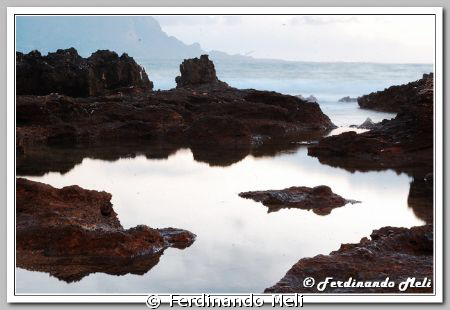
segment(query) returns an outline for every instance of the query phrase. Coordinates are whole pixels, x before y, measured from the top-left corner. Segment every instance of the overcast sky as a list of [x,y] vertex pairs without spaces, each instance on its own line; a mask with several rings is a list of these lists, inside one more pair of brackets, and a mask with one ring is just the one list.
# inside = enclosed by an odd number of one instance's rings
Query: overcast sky
[[258,58],[273,58],[289,60],[312,61],[345,61],[399,63],[433,63],[434,55],[434,16],[313,16],[155,16],[160,23],[163,31],[189,44],[197,42],[206,50],[218,50],[233,54],[237,53],[252,56]]

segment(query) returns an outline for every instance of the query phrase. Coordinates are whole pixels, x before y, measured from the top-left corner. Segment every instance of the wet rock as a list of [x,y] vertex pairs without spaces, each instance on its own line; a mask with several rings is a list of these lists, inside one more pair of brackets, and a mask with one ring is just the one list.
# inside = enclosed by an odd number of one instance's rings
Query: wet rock
[[359,99],[348,96],[346,96],[341,98],[337,101],[340,102],[346,102],[344,103],[353,102],[357,102],[357,100]]
[[313,210],[313,212],[319,215],[327,215],[331,213],[332,209],[344,206],[349,203],[357,203],[358,201],[345,199],[338,195],[332,192],[330,187],[322,185],[313,188],[305,187],[291,187],[286,189],[280,190],[253,191],[240,193],[239,196],[243,198],[252,199],[268,207],[268,212],[275,212],[285,208],[297,208],[307,210]]
[[[372,232],[371,239],[362,238],[360,242],[355,244],[342,244],[339,250],[332,252],[328,255],[320,255],[310,258],[304,258],[298,261],[276,285],[266,289],[264,293],[393,293],[433,293],[433,287],[410,287],[404,292],[399,291],[399,284],[409,278],[415,277],[417,281],[421,282],[425,279],[433,280],[433,229],[430,225],[409,228],[385,227]],[[383,282],[387,277],[395,283],[394,287],[333,287],[329,285],[322,291],[317,290],[317,284],[323,281],[328,277],[332,277],[334,281],[351,282],[356,281],[372,281]],[[311,276],[316,282],[312,287],[304,287],[303,280]]]
[[125,54],[119,57],[116,53],[106,50],[99,50],[87,58],[82,58],[74,48],[60,49],[43,57],[38,51],[33,51],[27,54],[16,52],[16,89],[17,95],[48,95],[52,93],[57,93],[75,97],[99,96],[115,92],[133,93],[148,92],[152,90],[153,84],[149,79],[144,69],[137,64],[134,59]]
[[215,67],[212,61],[208,59],[208,55],[201,55],[200,58],[196,58],[188,59],[184,60],[180,66],[180,70],[181,76],[177,76],[176,79],[177,87],[195,87],[204,84],[219,84],[223,86],[227,86],[227,84],[219,80],[216,75]]
[[77,186],[70,186],[57,189],[45,184],[19,178],[16,181],[16,262],[18,267],[36,271],[47,272],[56,277],[67,282],[77,281],[90,273],[99,272],[118,275],[130,273],[137,274],[144,274],[157,263],[165,248],[170,247],[184,248],[190,245],[195,239],[195,235],[187,231],[173,228],[163,229],[155,229],[142,225],[125,230],[120,223],[110,201],[112,197],[109,193],[83,189]]
[[402,85],[396,86],[392,86],[383,90],[359,97],[358,99],[358,103],[361,108],[371,109],[379,111],[390,112],[401,112],[405,105],[409,106],[414,105],[420,102],[419,98],[423,96],[423,91],[431,91],[432,96],[433,84],[433,73],[429,74],[424,74],[422,79]]
[[308,154],[318,158],[321,163],[339,167],[352,171],[358,170],[362,171],[392,169],[401,172],[405,172],[411,175],[423,177],[432,170],[433,164],[433,90],[432,79],[428,79],[427,87],[416,94],[411,104],[406,104],[393,120],[384,120],[376,125],[372,130],[359,134],[349,132],[321,139],[319,143],[308,148]]

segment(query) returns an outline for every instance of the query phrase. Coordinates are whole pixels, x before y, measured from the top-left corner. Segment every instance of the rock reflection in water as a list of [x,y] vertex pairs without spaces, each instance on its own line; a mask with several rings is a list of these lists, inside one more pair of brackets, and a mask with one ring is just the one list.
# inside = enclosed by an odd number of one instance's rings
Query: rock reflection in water
[[333,209],[341,207],[347,204],[359,203],[359,201],[345,199],[334,193],[328,186],[322,185],[311,188],[302,186],[300,187],[291,187],[286,189],[280,190],[253,191],[249,192],[243,192],[239,194],[240,197],[254,200],[255,201],[260,202],[268,208],[268,213],[275,212],[285,208],[296,208],[306,210],[311,210],[318,215],[329,215]]
[[[17,154],[17,175],[41,176],[49,172],[67,173],[86,158],[99,159],[109,161],[115,161],[121,158],[133,158],[139,155],[143,155],[149,159],[166,159],[180,149],[187,148],[185,145],[179,144],[166,143],[161,141],[124,141],[113,144],[109,143],[90,145],[78,145],[77,147],[49,146],[42,145],[28,146],[26,154]],[[274,156],[288,152],[295,152],[301,145],[301,143],[289,140],[282,140],[280,139],[271,143],[257,144],[251,148],[225,148],[218,145],[207,145],[209,146],[195,145],[191,146],[191,150],[195,161],[207,163],[211,166],[225,167],[236,163],[240,161],[250,154],[255,157],[259,157]],[[318,132],[299,137],[300,140],[311,141],[318,140],[324,133]]]
[[183,249],[191,245],[195,239],[195,235],[188,231],[174,228],[156,229],[141,225],[128,229],[123,228],[111,203],[111,194],[93,190],[87,190],[75,185],[58,189],[43,183],[17,178],[16,183],[16,266],[29,270],[45,272],[65,282],[79,281],[89,274],[99,272],[115,275],[135,274],[143,275],[155,266],[166,248],[171,247]]
[[[317,159],[307,156],[306,147],[297,145],[294,149],[280,150],[276,157],[250,155],[235,164],[224,167],[214,166],[194,160],[192,151],[185,149],[179,150],[164,160],[149,159],[142,155],[110,161],[86,158],[66,174],[51,172],[39,177],[27,178],[59,187],[76,184],[88,189],[103,190],[113,194],[112,202],[122,224],[125,229],[144,223],[154,227],[177,227],[189,230],[197,235],[196,241],[188,248],[182,251],[167,249],[160,262],[144,275],[140,276],[129,274],[119,277],[110,276],[102,273],[91,274],[78,282],[68,284],[49,277],[45,274],[17,269],[18,292],[68,292],[72,293],[93,292],[196,292],[261,292],[278,281],[300,258],[329,252],[338,248],[343,243],[358,242],[362,236],[368,236],[375,229],[385,226],[409,227],[424,224],[407,205],[410,177],[390,171],[362,173],[358,172],[352,173],[320,164]],[[298,185],[313,187],[326,183],[336,193],[363,203],[334,209],[328,216],[318,216],[312,212],[298,209],[285,209],[269,214],[259,203],[238,197],[239,192],[266,189],[280,189]]]

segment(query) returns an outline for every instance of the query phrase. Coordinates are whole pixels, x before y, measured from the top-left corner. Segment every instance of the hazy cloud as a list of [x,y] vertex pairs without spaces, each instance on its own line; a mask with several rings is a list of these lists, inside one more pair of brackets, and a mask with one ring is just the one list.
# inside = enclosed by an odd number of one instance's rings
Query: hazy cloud
[[410,63],[432,63],[434,58],[434,17],[423,15],[384,15],[357,15],[306,15],[302,16],[292,15],[271,15],[267,16],[249,15],[239,16],[156,16],[164,31],[189,44],[197,42],[206,50],[218,50],[233,54],[250,54],[254,57],[261,58],[275,58],[289,60],[312,61],[346,61]]
[[296,16],[290,19],[289,22],[290,25],[299,25],[303,24],[312,25],[319,25],[334,24],[347,23],[358,22],[358,17],[356,16],[315,16],[307,15],[305,16]]
[[191,26],[195,25],[199,26],[217,24],[234,25],[241,22],[241,17],[232,15],[226,16],[204,16],[200,15],[188,16],[165,15],[153,16],[159,22],[161,26]]

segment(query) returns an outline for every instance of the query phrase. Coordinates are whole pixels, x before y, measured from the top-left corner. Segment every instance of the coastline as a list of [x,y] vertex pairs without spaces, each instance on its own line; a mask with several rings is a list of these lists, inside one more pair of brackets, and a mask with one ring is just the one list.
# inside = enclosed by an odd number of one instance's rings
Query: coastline
[[[156,141],[155,145],[169,145],[161,148],[163,157],[166,150],[175,150],[181,146],[190,147],[197,159],[215,165],[226,165],[255,152],[266,149],[282,149],[296,141],[318,141],[318,145],[309,146],[310,155],[317,156],[323,164],[341,166],[347,169],[362,170],[393,169],[413,175],[415,184],[424,181],[432,188],[433,179],[431,174],[432,152],[429,144],[430,120],[430,97],[432,113],[432,94],[429,89],[420,95],[418,100],[425,103],[419,110],[406,108],[394,120],[381,123],[374,129],[362,134],[347,133],[325,138],[321,137],[335,126],[320,109],[319,105],[293,97],[272,92],[249,90],[238,90],[220,82],[211,70],[211,64],[206,62],[199,68],[193,65],[193,69],[184,73],[187,83],[174,90],[144,94],[142,90],[134,93],[134,88],[125,88],[132,92],[124,95],[123,88],[96,97],[74,98],[57,94],[38,96],[18,96],[18,115],[23,126],[16,132],[20,156],[31,156],[38,153],[39,148],[44,149],[43,154],[56,145],[70,147],[90,145],[109,140],[117,146],[131,138],[141,138],[145,141]],[[417,130],[426,132],[423,136],[410,135],[409,127],[416,119],[416,115],[424,116],[423,121],[419,122]],[[192,72],[204,71],[204,65],[209,71],[206,81],[196,82]],[[423,198],[425,209],[429,208],[429,192],[417,194]],[[69,111],[74,116],[75,122],[65,121],[61,113]],[[227,154],[225,160],[217,160],[217,153]],[[39,114],[29,108],[40,105]],[[208,110],[220,111],[220,115],[209,114]],[[363,246],[372,247],[371,243],[362,240]],[[428,234],[428,226],[408,230],[425,229]],[[273,142],[281,139],[287,142],[279,144]],[[401,137],[397,142],[392,140],[392,136]],[[292,291],[304,292],[293,286]],[[430,275],[430,270],[426,269],[423,274]],[[277,285],[269,290],[278,291]],[[430,258],[427,253],[425,258],[428,263]],[[281,285],[286,290],[286,280]],[[300,106],[303,113],[296,113]],[[411,147],[418,143],[422,147]],[[412,253],[413,259],[419,255]],[[296,275],[300,280],[304,275]],[[379,228],[382,232],[388,228]],[[349,163],[349,157],[354,161]],[[397,234],[404,234],[403,230]]]

